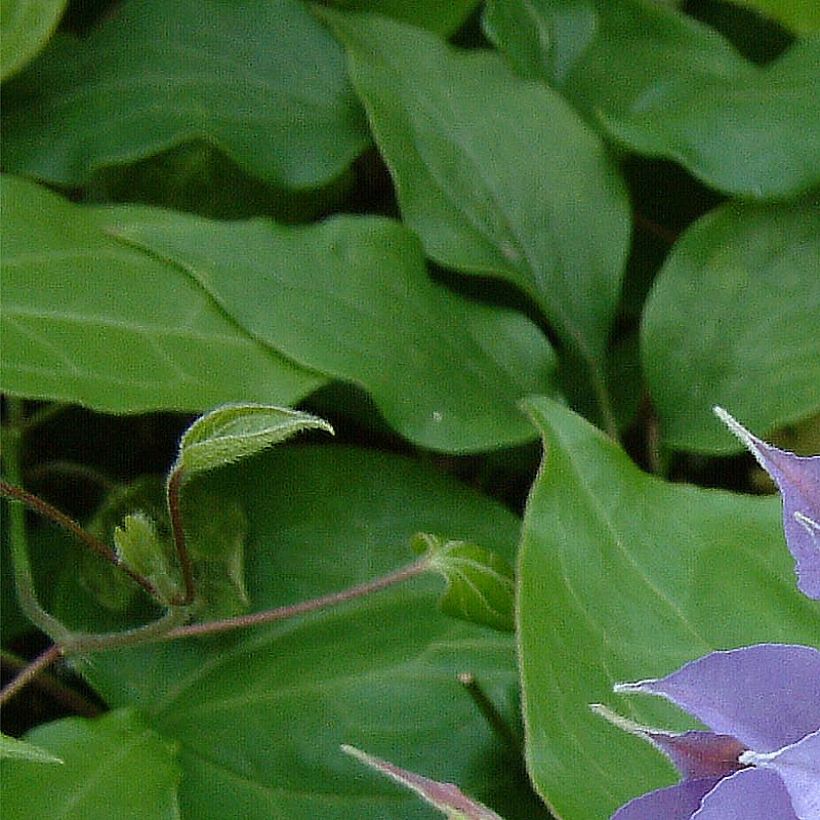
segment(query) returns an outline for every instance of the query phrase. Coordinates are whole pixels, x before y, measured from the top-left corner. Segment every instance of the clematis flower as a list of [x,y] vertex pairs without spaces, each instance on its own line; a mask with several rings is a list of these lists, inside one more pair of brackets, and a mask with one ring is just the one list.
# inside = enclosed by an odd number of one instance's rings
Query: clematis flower
[[799,590],[812,599],[820,599],[820,456],[801,457],[787,451],[781,450],[755,437],[728,413],[720,407],[715,407],[714,411],[753,454],[761,466],[773,478],[781,493],[783,501],[785,535],[788,546],[796,562]]
[[598,706],[597,710],[652,743],[670,758],[683,777],[679,784],[648,793],[629,802],[613,815],[613,820],[820,820],[820,651],[811,647],[779,644],[763,644],[712,653],[688,664],[665,678],[617,685],[615,691],[623,693],[648,693],[664,697],[702,721],[711,731],[668,732],[636,726]]

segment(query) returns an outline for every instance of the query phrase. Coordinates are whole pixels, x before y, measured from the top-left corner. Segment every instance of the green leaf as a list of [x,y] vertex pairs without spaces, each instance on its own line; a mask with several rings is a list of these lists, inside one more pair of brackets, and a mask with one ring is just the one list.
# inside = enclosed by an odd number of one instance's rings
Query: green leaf
[[51,36],[62,16],[67,0],[1,0],[0,5],[0,41],[2,41],[2,56],[0,60],[0,79],[5,80],[18,71],[40,51]]
[[373,12],[418,26],[445,35],[451,34],[459,28],[477,5],[477,0],[332,0],[332,6],[342,9]]
[[672,766],[643,741],[618,731],[591,711],[589,704],[600,703],[640,724],[675,729],[695,728],[690,719],[665,702],[614,695],[612,683],[662,676],[709,651],[761,642],[818,643],[820,611],[793,586],[793,562],[784,543],[779,499],[746,497],[661,481],[642,472],[615,443],[572,412],[546,399],[533,399],[528,409],[544,436],[545,458],[527,504],[518,564],[518,622],[528,769],[536,787],[563,820],[587,820],[608,817],[618,806],[641,793],[674,782]]
[[754,9],[761,14],[776,21],[792,31],[800,35],[807,35],[820,30],[820,8],[815,0],[732,0],[732,2]]
[[426,556],[429,570],[442,575],[448,584],[439,602],[442,611],[451,616],[497,629],[509,631],[514,631],[514,574],[510,565],[500,556],[475,544],[456,540],[445,540],[431,534],[419,533],[412,540],[411,545],[415,552]]
[[210,411],[199,418],[187,429],[180,440],[179,451],[174,469],[184,470],[188,476],[201,472],[208,471],[254,455],[271,446],[284,441],[301,431],[320,428],[333,435],[332,426],[322,419],[301,411],[268,405],[246,404],[229,404]]
[[77,403],[107,412],[136,412],[152,409],[203,410],[226,401],[256,401],[291,405],[323,383],[322,377],[298,367],[249,336],[224,315],[207,293],[182,270],[110,238],[104,230],[106,211],[76,206],[29,182],[5,176],[2,186],[3,235],[2,390],[12,395]]
[[426,802],[447,816],[451,820],[503,820],[496,813],[465,795],[454,784],[438,782],[401,768],[387,761],[369,755],[354,747],[343,745],[342,750],[366,765],[413,791]]
[[368,143],[365,121],[346,80],[342,50],[299,0],[248,0],[240,4],[203,0],[180,0],[170,3],[136,0],[119,6],[109,19],[83,40],[64,37],[52,44],[7,93],[9,107],[4,119],[4,168],[66,186],[86,184],[97,170],[150,156],[182,143],[203,139],[220,147],[247,173],[280,187],[303,188],[322,186],[341,174]]
[[40,763],[56,763],[61,764],[65,762],[62,759],[28,742],[4,734],[0,734],[0,759],[16,760]]
[[27,738],[64,760],[65,765],[49,769],[46,777],[41,769],[18,761],[3,761],[0,788],[4,817],[63,817],[67,820],[94,820],[160,818],[172,820],[181,816],[176,793],[181,773],[176,758],[176,744],[158,736],[133,710],[118,710],[95,720],[69,718],[42,725],[28,733]]
[[375,16],[335,14],[326,15],[348,49],[352,81],[368,112],[375,139],[393,174],[404,221],[420,235],[427,254],[440,264],[468,273],[501,276],[526,292],[544,312],[563,342],[599,370],[618,298],[629,235],[629,209],[624,187],[601,142],[558,94],[512,75],[498,56],[484,51],[463,52],[449,47],[431,34]]
[[312,370],[352,382],[368,390],[389,424],[411,441],[438,450],[465,451],[495,448],[532,439],[533,432],[517,405],[520,397],[544,390],[551,392],[556,360],[549,343],[530,321],[512,311],[470,302],[429,280],[419,244],[413,234],[395,221],[377,217],[337,216],[317,225],[285,227],[265,220],[225,223],[156,211],[149,220],[146,212],[121,208],[110,211],[109,224],[116,235],[186,269],[240,327],[281,354]]
[[[429,810],[382,779],[362,782],[359,767],[339,754],[339,744],[350,742],[444,781],[454,782],[507,818],[537,820],[548,815],[456,676],[473,671],[490,698],[507,712],[517,675],[512,637],[446,617],[435,608],[441,580],[424,575],[374,595],[290,621],[216,637],[178,641],[96,655],[80,666],[110,704],[138,703],[159,733],[181,744],[181,810],[184,817],[310,820],[404,820],[429,816]],[[248,461],[200,477],[216,496],[241,497],[248,515],[247,578],[253,610],[290,604],[349,587],[390,572],[407,562],[407,542],[416,531],[457,532],[512,560],[520,521],[503,507],[425,466],[395,455],[349,447],[307,446],[276,448]]]
[[664,4],[630,0],[597,0],[581,4],[572,0],[490,1],[485,17],[485,32],[525,77],[545,80],[632,152],[673,159],[710,186],[733,194],[763,198],[784,197],[810,188],[820,182],[817,132],[820,128],[820,106],[815,89],[819,39],[797,42],[784,56],[762,69],[741,58],[729,43],[712,30]]
[[814,200],[771,206],[729,203],[698,220],[677,242],[656,280],[645,307],[642,331],[642,359],[647,382],[660,418],[662,441],[670,447],[702,452],[731,452],[741,446],[728,438],[710,410],[715,404],[729,408],[762,435],[785,424],[806,418],[820,409],[817,386],[820,382],[820,218]]

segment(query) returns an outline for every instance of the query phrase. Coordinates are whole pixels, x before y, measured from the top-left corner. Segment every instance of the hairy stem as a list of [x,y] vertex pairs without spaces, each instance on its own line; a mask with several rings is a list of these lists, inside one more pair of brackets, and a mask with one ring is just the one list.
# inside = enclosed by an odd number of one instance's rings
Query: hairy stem
[[159,595],[153,584],[146,578],[125,564],[121,562],[115,552],[104,543],[83,529],[77,522],[55,507],[37,496],[19,487],[0,479],[0,494],[21,502],[45,518],[60,526],[88,547],[99,556],[125,573],[155,599],[159,601]]
[[176,467],[169,477],[167,487],[167,503],[175,547],[184,585],[184,593],[182,597],[172,602],[178,605],[188,605],[194,601],[195,591],[192,563],[188,552],[181,507],[181,488],[184,478],[184,473],[181,467]]
[[46,650],[27,666],[7,685],[0,690],[0,705],[4,704],[13,697],[63,654],[62,647],[55,643]]

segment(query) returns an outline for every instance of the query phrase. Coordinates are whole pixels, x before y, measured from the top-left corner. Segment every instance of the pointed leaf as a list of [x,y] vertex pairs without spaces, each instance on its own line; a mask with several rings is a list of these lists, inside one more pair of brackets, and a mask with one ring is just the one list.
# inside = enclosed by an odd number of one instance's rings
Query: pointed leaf
[[629,234],[629,208],[623,184],[602,143],[558,94],[515,77],[496,55],[483,51],[462,52],[417,29],[371,15],[326,15],[348,49],[352,81],[367,110],[375,138],[393,176],[404,221],[419,234],[428,255],[441,264],[467,273],[502,276],[526,292],[542,309],[561,339],[588,362],[599,368],[618,299]]
[[0,788],[4,817],[59,817],[68,820],[141,820],[145,818],[180,818],[177,794],[180,772],[176,757],[176,743],[170,742],[148,727],[138,714],[131,709],[115,711],[93,720],[69,718],[45,724],[28,733],[27,738],[63,759],[65,766],[50,767],[46,777],[41,769],[19,761],[3,761]]
[[0,734],[0,759],[18,760],[41,763],[65,763],[62,759],[26,741],[3,734]]
[[367,754],[354,747],[342,745],[342,750],[366,765],[413,791],[429,804],[447,816],[448,820],[502,820],[498,814],[463,794],[454,784],[438,782],[401,768],[389,762]]
[[247,0],[241,6],[216,0],[178,0],[170,4],[137,0],[121,5],[96,29],[82,40],[65,36],[53,43],[6,92],[7,112],[4,118],[4,168],[65,186],[86,184],[99,168],[136,161],[186,142],[203,139],[220,147],[247,173],[278,186],[294,188],[318,187],[337,177],[368,144],[364,119],[347,81],[341,48],[299,0]]
[[311,429],[322,429],[332,434],[334,429],[326,421],[305,412],[268,405],[244,404],[229,404],[215,409],[198,418],[185,432],[181,439],[175,469],[183,469],[189,476],[199,472],[211,470],[253,455],[273,445],[286,440],[300,431]]
[[310,226],[282,226],[262,219],[228,223],[157,211],[151,215],[122,208],[109,211],[111,228],[119,237],[180,265],[205,288],[239,326],[275,350],[317,372],[355,383],[368,390],[387,421],[404,436],[425,447],[455,451],[492,449],[532,439],[533,431],[518,407],[519,399],[534,392],[552,391],[556,359],[550,345],[536,326],[517,312],[469,301],[430,281],[417,238],[398,222],[378,217],[338,216]]
[[484,19],[485,31],[523,76],[543,80],[558,90],[608,134],[638,153],[670,158],[710,186],[741,196],[779,198],[808,190],[820,181],[818,147],[812,136],[820,127],[820,109],[814,89],[820,39],[797,41],[787,53],[763,69],[742,58],[727,40],[669,4],[629,0],[596,0],[580,3],[570,0],[490,0]]
[[722,408],[716,407],[715,412],[750,450],[758,462],[777,484],[782,496],[784,529],[788,546],[797,563],[798,587],[811,598],[820,599],[820,456],[802,457],[775,447],[755,437]]
[[229,400],[294,403],[323,383],[322,377],[294,365],[244,332],[221,311],[208,294],[181,269],[107,237],[99,217],[106,212],[70,204],[45,189],[20,179],[5,176],[2,181],[3,243],[2,291],[3,391],[12,395],[77,403],[106,412],[132,412],[159,409],[200,411]]
[[[726,452],[732,443],[711,417],[710,408],[716,404],[730,408],[757,430],[766,431],[807,417],[820,410],[817,386],[820,382],[820,268],[820,213],[811,200],[769,206],[729,203],[711,212],[690,227],[673,248],[648,297],[643,318],[641,352],[647,382],[660,418],[662,441],[670,447],[705,452]],[[692,316],[697,316],[697,332],[692,332]]]
[[411,543],[415,553],[426,554],[429,570],[440,574],[446,579],[447,587],[439,602],[442,611],[449,615],[496,629],[514,631],[514,574],[510,565],[499,555],[474,544],[456,540],[445,540],[427,533],[419,533],[414,536]]
[[58,24],[68,0],[1,0],[0,5],[0,38],[2,42],[2,56],[0,60],[0,78],[4,81],[18,71],[36,55],[46,43]]
[[589,710],[589,702],[603,702],[638,723],[681,731],[693,728],[692,719],[662,701],[611,694],[615,681],[654,678],[714,650],[772,641],[817,645],[820,623],[817,606],[794,588],[790,556],[783,546],[778,499],[750,497],[668,483],[642,473],[616,444],[571,411],[547,400],[531,400],[530,413],[544,435],[545,459],[528,501],[518,565],[518,617],[528,769],[537,788],[564,820],[607,816],[632,797],[673,782],[674,772],[657,752],[624,733],[616,733]]

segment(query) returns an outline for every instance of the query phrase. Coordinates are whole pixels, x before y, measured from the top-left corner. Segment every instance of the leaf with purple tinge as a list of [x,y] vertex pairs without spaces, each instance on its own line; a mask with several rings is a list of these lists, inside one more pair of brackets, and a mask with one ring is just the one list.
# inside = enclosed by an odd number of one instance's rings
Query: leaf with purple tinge
[[613,815],[613,820],[651,820],[660,816],[686,820],[760,820],[777,817],[783,820],[820,820],[820,651],[806,645],[763,644],[708,654],[662,679],[616,685],[618,693],[644,693],[662,696],[704,722],[713,732],[670,733],[637,727],[597,706],[596,710],[617,724],[644,737],[667,754],[684,777],[679,785],[652,792],[630,802]]
[[820,455],[802,457],[775,447],[757,438],[722,408],[715,406],[714,411],[751,452],[764,470],[771,476],[780,490],[783,500],[785,534],[788,546],[795,559],[799,590],[812,599],[820,599]]
[[352,746],[342,745],[342,750],[372,768],[413,791],[429,804],[447,816],[451,820],[503,820],[499,815],[480,803],[468,797],[454,784],[436,781],[401,768],[387,761],[370,755]]

